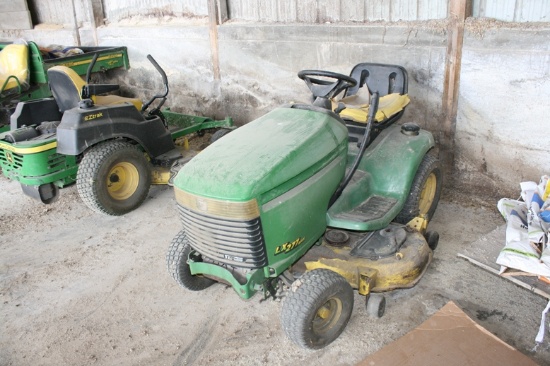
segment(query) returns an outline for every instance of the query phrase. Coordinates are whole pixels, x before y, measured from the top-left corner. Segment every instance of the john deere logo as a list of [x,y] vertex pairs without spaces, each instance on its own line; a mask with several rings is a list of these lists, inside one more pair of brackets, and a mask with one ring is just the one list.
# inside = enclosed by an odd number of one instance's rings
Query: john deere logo
[[7,161],[11,164],[13,164],[13,157],[11,153],[7,151],[6,150],[5,154]]
[[203,211],[207,211],[207,203],[204,199],[198,198],[196,200],[196,206],[198,210]]

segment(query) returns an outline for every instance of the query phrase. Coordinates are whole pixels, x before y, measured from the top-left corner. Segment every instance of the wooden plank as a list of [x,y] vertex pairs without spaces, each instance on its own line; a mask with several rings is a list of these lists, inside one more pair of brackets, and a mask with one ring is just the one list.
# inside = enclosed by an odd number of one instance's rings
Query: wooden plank
[[228,10],[227,0],[217,0],[218,14],[218,24],[220,25],[227,21],[229,19]]
[[[94,13],[94,2],[98,2],[97,0],[87,0],[86,6],[88,11],[88,17],[90,20],[90,26],[92,31],[92,35],[94,40],[94,46],[98,46],[99,45],[97,32],[97,21],[96,17]],[[99,1],[100,5],[102,1]]]
[[391,3],[386,0],[372,0],[366,2],[365,9],[365,21],[390,21],[391,7]]
[[341,14],[340,18],[346,21],[365,22],[365,1],[347,0],[341,0],[340,2]]
[[13,30],[32,29],[33,27],[31,17],[29,11],[19,11],[17,12],[10,12],[0,13],[0,29],[8,30],[9,29]]
[[278,17],[277,8],[278,0],[264,0],[258,4],[259,10],[259,20],[263,22],[274,22],[278,21]]
[[318,23],[317,8],[317,0],[301,0],[296,2],[296,16],[298,22],[309,23]]
[[444,120],[442,128],[442,135],[439,142],[440,150],[440,157],[444,175],[451,177],[453,171],[454,161],[455,140],[457,109],[459,94],[459,86],[464,33],[464,25],[466,17],[467,0],[450,1],[446,58],[446,62],[442,101],[442,105]]
[[391,6],[390,21],[412,21],[417,20],[417,8],[418,10],[417,2],[418,0],[411,1],[409,0],[393,0],[390,2]]
[[92,12],[91,17],[92,15],[95,25],[93,26],[97,27],[103,25],[105,16],[104,17],[104,12],[102,0],[89,0],[91,4],[91,10]]
[[278,22],[295,22],[297,19],[297,5],[296,0],[279,0],[277,4]]
[[211,48],[212,62],[214,80],[220,80],[219,52],[218,45],[218,33],[217,29],[218,25],[218,21],[217,4],[216,0],[208,0],[209,29],[210,44]]
[[332,22],[337,22],[341,20],[340,11],[340,5],[335,3],[333,0],[318,0],[317,7],[317,16],[320,23]]

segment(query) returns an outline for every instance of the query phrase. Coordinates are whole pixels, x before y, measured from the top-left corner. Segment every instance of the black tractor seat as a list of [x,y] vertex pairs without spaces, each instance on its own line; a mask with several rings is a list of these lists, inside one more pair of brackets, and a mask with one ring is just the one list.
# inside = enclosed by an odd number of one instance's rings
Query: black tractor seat
[[349,140],[353,142],[358,141],[363,136],[366,125],[369,107],[370,97],[374,92],[378,92],[380,97],[378,111],[375,118],[371,139],[375,137],[383,129],[399,120],[403,114],[405,107],[409,104],[410,100],[407,94],[408,88],[408,76],[406,71],[402,66],[372,63],[360,63],[352,69],[350,76],[357,81],[357,85],[347,89],[342,99],[332,98],[332,108],[346,123],[349,133]]
[[[82,78],[72,69],[65,66],[54,66],[47,71],[48,75],[49,83],[52,93],[58,105],[61,112],[77,107],[82,99],[82,93],[83,89],[86,84]],[[103,106],[127,103],[131,103],[139,110],[141,110],[142,104],[141,100],[135,98],[131,98],[114,95],[107,95],[103,96],[95,95],[91,95],[94,104]],[[92,90],[100,90],[101,85],[90,85]],[[111,91],[115,88],[104,88]]]

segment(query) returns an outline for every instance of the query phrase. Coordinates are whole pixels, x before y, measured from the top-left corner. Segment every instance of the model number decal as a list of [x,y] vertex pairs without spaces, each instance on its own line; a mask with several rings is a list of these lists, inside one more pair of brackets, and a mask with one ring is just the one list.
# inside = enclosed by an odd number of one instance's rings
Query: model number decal
[[103,117],[103,113],[101,111],[100,113],[92,114],[85,116],[84,119],[85,121],[89,121],[97,118]]
[[275,251],[275,255],[281,254],[283,253],[287,253],[298,247],[305,239],[304,237],[300,237],[302,238],[298,238],[291,242],[288,242],[276,247]]

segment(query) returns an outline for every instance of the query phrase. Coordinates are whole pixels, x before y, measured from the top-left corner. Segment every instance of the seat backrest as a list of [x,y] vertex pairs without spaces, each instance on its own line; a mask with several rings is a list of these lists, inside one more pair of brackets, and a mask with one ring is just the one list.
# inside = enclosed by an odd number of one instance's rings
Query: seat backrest
[[359,82],[355,87],[349,88],[346,92],[345,96],[350,96],[356,94],[358,90],[366,84],[370,93],[378,92],[380,97],[393,93],[406,94],[408,91],[408,78],[406,70],[402,67],[397,65],[391,65],[371,63],[362,63],[355,66],[351,71],[350,76]]
[[60,111],[64,112],[69,109],[76,108],[81,100],[81,95],[82,89],[85,84],[84,80],[72,69],[65,66],[54,66],[47,71],[50,88],[54,97],[57,102]]
[[0,52],[0,88],[3,88],[0,92],[17,87],[20,84],[23,90],[28,89],[29,63],[29,55],[28,46],[25,44],[7,44]]

